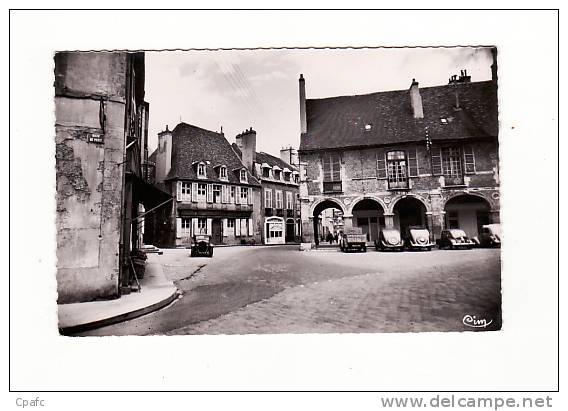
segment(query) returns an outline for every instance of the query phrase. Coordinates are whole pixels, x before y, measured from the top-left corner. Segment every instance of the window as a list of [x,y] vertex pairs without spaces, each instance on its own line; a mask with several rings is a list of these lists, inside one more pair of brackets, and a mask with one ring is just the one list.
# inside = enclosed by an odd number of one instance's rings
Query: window
[[230,188],[229,195],[229,203],[235,204],[235,196],[236,188],[235,186],[231,186]]
[[284,172],[284,180],[288,182],[290,181],[290,173],[288,172]]
[[273,208],[272,199],[272,190],[270,189],[265,189],[265,208]]
[[240,204],[248,204],[248,192],[247,188],[243,187],[241,187],[240,192]]
[[240,181],[243,182],[247,182],[247,174],[245,169],[241,169],[240,172]]
[[189,218],[182,218],[181,221],[181,236],[186,237],[190,237],[191,235],[191,219]]
[[180,195],[178,199],[180,201],[191,201],[191,183],[185,182],[179,182]]
[[339,154],[331,153],[333,154],[325,154],[322,159],[323,169],[323,192],[342,192],[341,177],[341,171],[340,158]]
[[441,152],[442,173],[444,176],[446,181],[446,185],[459,185],[463,184],[463,175],[461,157],[461,153],[459,147],[442,147]]
[[198,233],[201,234],[207,234],[207,219],[205,218],[198,218],[197,227]]
[[389,189],[408,188],[407,169],[406,156],[404,151],[392,151],[387,153],[387,163],[388,181],[388,185]]
[[281,180],[281,170],[277,170],[277,169],[273,171],[274,173],[274,178],[277,180]]
[[227,180],[227,168],[225,166],[221,166],[219,170],[219,173],[220,179],[225,180]]
[[235,226],[235,220],[234,218],[231,218],[227,219],[227,227],[230,228],[234,228]]
[[293,210],[293,201],[292,192],[286,192],[286,209],[291,210]]
[[205,178],[206,176],[206,165],[203,163],[199,163],[197,167],[197,174],[199,178]]
[[276,192],[275,190],[275,195],[276,209],[283,209],[283,204],[282,191],[278,190]]
[[269,178],[270,176],[270,169],[266,167],[263,167],[262,172],[262,177],[265,178]]
[[221,203],[221,185],[213,185],[213,203]]
[[299,176],[298,174],[294,174],[294,181],[297,185],[299,182]]
[[206,201],[207,185],[205,184],[200,183],[198,184],[197,197],[197,201],[200,202],[204,202]]

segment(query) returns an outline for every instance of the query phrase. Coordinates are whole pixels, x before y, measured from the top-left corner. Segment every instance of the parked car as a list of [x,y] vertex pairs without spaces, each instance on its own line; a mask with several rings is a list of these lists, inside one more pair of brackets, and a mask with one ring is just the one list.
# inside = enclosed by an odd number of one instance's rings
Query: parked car
[[383,251],[387,250],[395,250],[400,251],[404,250],[404,242],[401,237],[399,230],[392,228],[385,228],[380,231],[378,240],[375,241],[375,249]]
[[481,227],[479,238],[479,242],[481,247],[501,247],[501,229],[500,224],[496,223],[497,224],[488,224]]
[[430,234],[427,228],[418,226],[412,226],[407,228],[404,238],[406,247],[410,249],[423,250],[430,251],[435,244],[430,241]]
[[441,231],[441,237],[438,244],[440,249],[445,248],[455,249],[460,248],[464,248],[469,249],[473,248],[475,244],[466,234],[463,230],[459,229],[449,229]]
[[213,255],[213,246],[211,243],[211,235],[205,235],[201,234],[199,235],[194,235],[191,247],[191,257],[201,256],[212,257]]
[[340,251],[345,252],[352,250],[356,250],[366,252],[366,235],[362,233],[362,229],[359,227],[354,227],[341,235],[340,244]]

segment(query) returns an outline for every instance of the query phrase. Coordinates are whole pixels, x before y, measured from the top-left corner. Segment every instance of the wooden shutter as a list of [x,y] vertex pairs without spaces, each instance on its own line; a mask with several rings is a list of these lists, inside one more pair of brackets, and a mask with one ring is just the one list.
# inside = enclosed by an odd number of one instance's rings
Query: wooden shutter
[[198,183],[192,183],[191,190],[191,201],[193,202],[197,202],[198,187]]
[[212,233],[212,220],[211,218],[207,218],[206,229],[206,234],[211,235]]
[[408,150],[408,173],[409,177],[417,177],[419,173],[418,165],[417,152],[416,148],[412,148]]
[[223,220],[222,218],[222,236],[227,238],[229,229],[228,226],[228,219],[224,218]]
[[197,218],[193,218],[191,221],[191,235],[194,235],[198,233],[198,220]]
[[181,238],[182,224],[182,219],[179,217],[177,217],[176,220],[176,238]]
[[473,174],[476,172],[475,159],[474,151],[472,146],[468,145],[463,147],[464,165],[464,170],[466,174]]
[[182,181],[179,181],[178,179],[176,186],[176,198],[178,202],[181,201],[182,191]]
[[332,181],[341,181],[341,162],[340,155],[338,154],[334,154],[331,156],[332,176]]
[[442,149],[438,147],[439,148],[432,148],[431,150],[432,172],[433,175],[442,175]]
[[213,188],[212,184],[207,184],[206,187],[206,200],[208,203],[212,203],[213,201]]
[[323,159],[322,157],[323,175],[323,181],[326,182],[331,182],[332,180],[332,175],[331,156],[328,154],[324,154]]
[[248,235],[253,237],[254,233],[253,219],[248,219]]
[[240,231],[242,236],[246,236],[247,234],[247,219],[240,219]]
[[252,188],[248,188],[248,192],[247,196],[248,204],[251,205],[253,204],[253,198],[252,194],[253,194]]
[[240,219],[235,219],[235,234],[236,236],[240,236],[241,234],[241,232],[240,227],[241,229],[240,223]]
[[385,154],[382,150],[377,153],[377,178],[380,179],[386,179],[387,177],[386,165]]

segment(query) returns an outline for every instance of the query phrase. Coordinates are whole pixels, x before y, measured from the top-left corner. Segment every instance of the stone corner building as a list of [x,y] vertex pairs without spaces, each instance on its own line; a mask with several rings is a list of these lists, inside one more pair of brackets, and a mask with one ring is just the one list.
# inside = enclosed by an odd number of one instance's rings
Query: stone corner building
[[375,240],[382,227],[394,227],[404,231],[407,226],[420,225],[428,227],[434,240],[438,239],[443,228],[461,228],[470,236],[477,236],[480,225],[499,221],[498,115],[496,69],[494,63],[492,81],[473,82],[464,70],[460,76],[452,76],[448,85],[421,88],[414,79],[408,90],[380,92],[370,94],[306,100],[305,81],[302,75],[299,80],[301,135],[299,153],[302,172],[300,189],[303,241],[314,243],[318,237],[318,216],[327,208],[341,210],[345,229],[360,226],[370,242]]

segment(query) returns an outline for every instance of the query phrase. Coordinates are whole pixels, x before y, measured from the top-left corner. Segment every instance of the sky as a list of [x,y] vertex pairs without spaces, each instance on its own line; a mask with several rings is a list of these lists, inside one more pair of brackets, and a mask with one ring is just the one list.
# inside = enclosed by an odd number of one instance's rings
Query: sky
[[181,121],[213,131],[222,131],[231,143],[237,134],[251,127],[257,131],[257,150],[279,156],[279,150],[285,146],[299,147],[300,130],[298,80],[301,72],[306,80],[306,95],[308,99],[371,93],[381,91],[408,89],[414,77],[422,87],[447,84],[449,77],[465,68],[474,81],[483,81],[491,78],[492,57],[489,48],[403,48],[349,49],[290,49],[146,52],[146,70],[145,99],[150,104],[149,127],[149,139],[150,153],[157,147],[157,133],[169,126],[170,131]]

